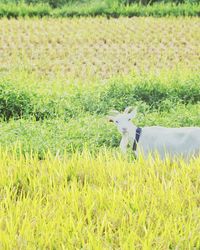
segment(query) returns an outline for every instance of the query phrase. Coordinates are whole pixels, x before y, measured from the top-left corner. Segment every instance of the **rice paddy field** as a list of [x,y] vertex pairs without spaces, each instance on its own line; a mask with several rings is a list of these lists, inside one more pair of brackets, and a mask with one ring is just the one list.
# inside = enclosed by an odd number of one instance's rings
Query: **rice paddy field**
[[173,162],[169,159],[162,161],[158,158],[145,160],[141,158],[135,160],[131,151],[124,157],[119,151],[120,136],[114,126],[108,123],[106,116],[111,109],[123,110],[127,106],[137,107],[138,115],[133,122],[139,126],[161,125],[169,127],[200,126],[200,19],[196,17],[167,17],[163,18],[143,17],[120,17],[116,19],[101,17],[80,17],[78,18],[36,18],[0,19],[0,249],[163,249],[200,249],[200,156],[186,163],[181,159]]
[[95,79],[102,80],[108,79],[119,75],[140,74],[145,72],[149,74],[151,72],[158,74],[163,70],[173,70],[179,68],[185,68],[188,70],[199,72],[200,66],[199,28],[200,22],[198,17],[178,18],[174,17],[168,18],[155,18],[151,17],[147,18],[141,17],[110,19],[101,17],[93,18],[55,19],[26,19],[12,20],[4,19],[0,20],[0,29],[1,37],[0,41],[1,55],[0,61],[2,73],[9,73],[23,70],[28,73],[34,74],[39,78],[46,78],[50,80],[58,79],[73,80],[80,80],[85,82],[92,81]]

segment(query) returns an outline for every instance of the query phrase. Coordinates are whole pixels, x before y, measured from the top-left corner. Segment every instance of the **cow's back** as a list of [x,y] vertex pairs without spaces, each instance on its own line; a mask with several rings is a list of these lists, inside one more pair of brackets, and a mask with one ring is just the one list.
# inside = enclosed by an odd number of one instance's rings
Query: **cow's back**
[[200,150],[200,128],[198,127],[171,128],[152,126],[154,127],[143,127],[142,134],[140,139],[139,148],[143,153],[146,157],[150,153],[155,153],[155,152],[159,153],[160,157],[164,158],[166,154],[172,156],[179,155],[186,156],[194,154],[198,154]]

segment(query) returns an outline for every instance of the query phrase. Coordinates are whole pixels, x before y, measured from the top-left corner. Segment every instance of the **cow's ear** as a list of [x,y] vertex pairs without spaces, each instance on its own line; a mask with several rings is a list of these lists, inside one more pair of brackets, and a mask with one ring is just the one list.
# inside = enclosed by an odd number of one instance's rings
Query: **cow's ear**
[[110,122],[114,122],[114,118],[112,116],[108,116],[108,121]]
[[129,113],[133,110],[133,107],[131,106],[127,107],[126,107],[124,111],[124,113],[128,114]]
[[131,119],[135,118],[137,114],[137,110],[136,109],[132,111],[129,115],[130,119]]

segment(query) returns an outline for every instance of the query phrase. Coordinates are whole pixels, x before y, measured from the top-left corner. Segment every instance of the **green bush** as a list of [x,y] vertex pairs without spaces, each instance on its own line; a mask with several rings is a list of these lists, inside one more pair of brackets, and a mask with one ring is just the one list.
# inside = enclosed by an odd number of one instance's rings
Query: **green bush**
[[165,85],[160,82],[150,81],[139,82],[135,84],[129,83],[124,84],[122,81],[122,83],[114,82],[97,94],[91,92],[86,93],[77,95],[73,100],[74,106],[79,107],[84,111],[82,112],[88,112],[92,114],[105,114],[111,109],[116,109],[120,111],[124,110],[126,106],[137,105],[144,103],[148,106],[151,110],[160,109],[164,110],[169,108],[169,103],[172,107],[178,103],[188,104],[190,103],[195,104],[200,102],[200,91],[199,84],[198,80],[196,81],[187,81],[184,83],[176,83],[168,85]]
[[36,97],[32,100],[33,110],[30,114],[30,116],[34,117],[37,121],[39,120],[50,119],[57,118],[55,117],[59,116],[58,104],[56,100],[52,99],[45,98],[38,96],[34,96]]
[[0,84],[0,115],[3,119],[8,120],[13,117],[13,118],[17,118],[28,115],[29,114],[33,111],[33,107],[31,103],[31,96],[28,92],[21,90],[15,89],[9,84]]
[[199,79],[194,79],[183,83],[177,82],[170,84],[164,84],[161,82],[155,80],[149,81],[146,80],[135,83],[130,82],[126,83],[115,81],[99,89],[74,89],[71,94],[63,96],[42,96],[38,94],[15,88],[14,85],[4,83],[0,84],[0,115],[4,120],[8,120],[11,118],[17,119],[22,117],[26,118],[33,117],[37,120],[41,120],[62,117],[67,121],[72,118],[78,117],[83,114],[88,114],[103,115],[107,114],[110,109],[116,109],[120,111],[124,110],[128,106],[137,106],[152,111],[157,110],[164,111],[174,107],[177,103],[188,104],[197,104],[200,100],[200,96]]
[[54,99],[50,99],[45,96],[40,96],[34,93],[31,93],[27,91],[15,88],[13,84],[7,83],[0,83],[0,118],[2,118],[7,121],[12,118],[17,119],[24,117],[25,118],[31,117],[35,117],[36,120],[41,120],[49,118],[53,118],[57,115],[58,111],[57,107],[57,103]]

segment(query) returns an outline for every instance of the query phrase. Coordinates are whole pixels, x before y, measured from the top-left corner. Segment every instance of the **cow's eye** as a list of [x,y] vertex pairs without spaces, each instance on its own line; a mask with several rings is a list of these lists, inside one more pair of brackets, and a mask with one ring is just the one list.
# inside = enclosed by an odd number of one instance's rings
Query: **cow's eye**
[[131,118],[129,118],[128,121],[131,121]]
[[116,121],[117,125],[119,122],[120,121]]

